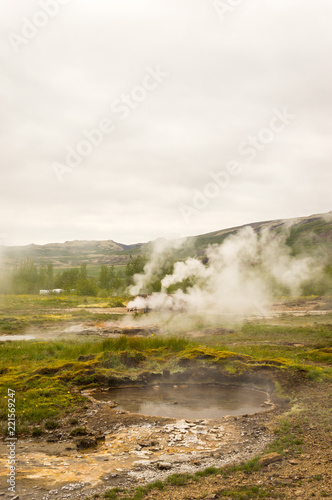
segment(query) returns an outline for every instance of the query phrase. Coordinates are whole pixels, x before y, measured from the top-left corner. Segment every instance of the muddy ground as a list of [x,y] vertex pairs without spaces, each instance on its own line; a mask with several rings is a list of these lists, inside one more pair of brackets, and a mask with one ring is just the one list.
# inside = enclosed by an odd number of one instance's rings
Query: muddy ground
[[[89,395],[88,407],[84,413],[77,413],[74,427],[66,418],[61,421],[60,430],[50,431],[42,437],[35,439],[19,439],[17,443],[17,473],[18,494],[20,499],[78,498],[87,498],[113,487],[130,487],[160,479],[164,479],[173,472],[192,473],[210,466],[216,467],[251,458],[259,453],[273,438],[272,430],[274,419],[286,407],[284,402],[273,409],[267,394],[267,402],[261,413],[236,417],[230,416],[215,420],[180,420],[152,417],[119,411],[108,403],[94,400],[93,395]],[[69,435],[76,427],[85,427],[88,434],[74,438]],[[6,443],[1,441],[0,447],[1,457],[6,455]],[[2,491],[5,491],[4,475],[1,479]],[[93,447],[86,449],[80,447],[91,445]]]
[[[291,406],[287,400],[274,399],[275,406],[262,408],[262,412],[252,415],[230,416],[215,420],[179,420],[151,417],[118,411],[107,403],[95,400],[91,395],[85,412],[76,413],[77,425],[87,428],[86,436],[69,437],[73,427],[66,419],[61,421],[60,430],[50,431],[43,438],[31,439],[19,439],[17,443],[18,474],[16,495],[20,499],[36,500],[58,498],[82,499],[95,497],[114,487],[128,488],[165,478],[174,472],[192,474],[209,466],[221,467],[246,461],[264,452],[265,447],[276,438],[274,432],[282,415],[291,410]],[[305,405],[308,410],[301,429],[297,429],[298,435],[306,435],[299,455],[287,450],[275,461],[250,474],[243,471],[235,472],[226,478],[219,475],[201,479],[180,487],[168,486],[166,491],[150,492],[148,499],[175,499],[179,500],[225,498],[224,492],[257,485],[268,490],[271,495],[263,498],[332,498],[331,467],[332,463],[331,432],[327,431],[326,414],[315,411],[319,402],[320,410],[329,408],[331,390],[330,386],[318,387],[308,383],[297,402],[298,407]],[[89,440],[98,444],[88,449],[81,449],[79,445]],[[3,475],[1,481],[1,491],[7,491]],[[5,442],[0,443],[1,457],[5,452]],[[6,493],[3,498],[11,498]]]
[[[169,486],[166,491],[155,491],[145,496],[146,500],[181,500],[244,499],[261,498],[272,499],[307,500],[315,498],[332,498],[332,458],[331,419],[331,384],[318,387],[309,384],[307,387],[303,387],[297,403],[299,408],[307,408],[304,415],[294,419],[295,424],[294,435],[304,439],[298,454],[286,449],[283,456],[277,461],[264,466],[256,471],[240,471],[231,473],[226,477],[220,474],[201,479],[197,482],[191,479],[185,486],[179,487]],[[270,425],[275,422],[271,413]],[[329,424],[327,422],[326,415],[328,415]],[[268,427],[270,423],[265,423]]]

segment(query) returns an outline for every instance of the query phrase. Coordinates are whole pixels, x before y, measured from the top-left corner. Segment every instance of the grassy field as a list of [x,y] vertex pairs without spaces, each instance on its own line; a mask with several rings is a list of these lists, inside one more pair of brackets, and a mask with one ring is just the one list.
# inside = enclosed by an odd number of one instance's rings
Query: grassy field
[[[25,332],[31,327],[38,326],[36,327],[63,325],[66,323],[71,323],[90,320],[101,321],[108,319],[112,319],[110,315],[103,313],[103,308],[116,307],[124,307],[129,298],[125,296],[121,297],[82,297],[74,295],[45,296],[31,295],[2,295],[0,298],[0,334],[16,334]],[[87,307],[100,310],[100,313],[93,313],[83,310]]]
[[[16,390],[16,431],[20,438],[41,436],[48,430],[56,429],[59,418],[66,417],[74,422],[77,412],[84,413],[87,402],[80,392],[83,388],[113,385],[115,381],[125,377],[135,383],[145,373],[179,373],[190,367],[194,370],[214,367],[231,380],[252,374],[269,373],[275,380],[278,394],[291,399],[291,410],[281,418],[275,428],[275,439],[265,452],[278,452],[285,458],[302,456],[308,447],[319,444],[319,450],[326,448],[326,432],[331,430],[332,332],[332,312],[320,315],[308,314],[300,317],[286,314],[273,318],[249,320],[237,324],[230,330],[215,330],[207,319],[197,321],[201,336],[195,337],[182,328],[175,332],[169,324],[165,334],[141,338],[120,337],[103,339],[83,336],[76,340],[48,341],[20,341],[0,343],[0,431],[4,437],[7,432],[7,407],[8,389]],[[268,479],[259,463],[259,456],[247,462],[233,467],[211,468],[192,474],[172,474],[164,481],[159,481],[129,490],[114,488],[95,498],[120,500],[205,498],[209,493],[218,494],[217,498],[231,498],[242,500],[261,498],[295,498],[286,484],[285,491],[265,486]],[[0,304],[0,333],[13,335],[26,332],[33,327],[46,330],[55,325],[62,326],[83,322],[122,318],[103,309],[125,304],[129,297],[102,298],[69,296],[26,296],[2,296]],[[320,485],[319,496],[328,496],[324,469],[314,469],[305,486],[315,492]],[[302,483],[297,481],[293,488],[300,488]],[[97,312],[85,311],[86,307],[93,308]]]
[[[189,362],[200,366],[211,365],[218,366],[228,375],[245,373],[266,367],[284,373],[300,373],[307,379],[317,383],[332,378],[332,313],[317,317],[309,314],[303,317],[285,316],[278,318],[243,322],[232,331],[225,330],[224,335],[216,335],[208,330],[204,336],[193,339],[189,334],[176,335],[171,331],[164,335],[145,338],[93,339],[82,337],[76,341],[38,341],[4,342],[0,344],[1,359],[0,364],[0,392],[2,404],[8,388],[13,388],[25,397],[18,397],[18,427],[21,433],[31,433],[31,427],[62,412],[69,413],[85,403],[77,391],[81,388],[108,384],[112,377],[125,374],[134,380],[143,372],[181,371]],[[94,321],[119,318],[104,312],[103,308],[125,303],[126,297],[103,299],[72,296],[50,297],[28,296],[2,296],[0,312],[0,330],[2,334],[23,333],[33,326],[44,329],[54,325],[65,325],[83,321]],[[6,412],[3,406],[0,415],[3,431],[5,428]],[[92,307],[101,312],[95,313],[84,310],[84,307]]]

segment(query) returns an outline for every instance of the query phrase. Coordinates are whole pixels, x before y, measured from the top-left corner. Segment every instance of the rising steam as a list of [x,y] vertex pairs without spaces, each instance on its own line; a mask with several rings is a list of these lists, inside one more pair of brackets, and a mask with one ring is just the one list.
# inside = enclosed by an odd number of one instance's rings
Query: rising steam
[[[312,277],[317,265],[311,257],[294,257],[286,243],[287,233],[277,234],[266,229],[258,235],[251,227],[247,226],[236,234],[228,237],[223,244],[208,247],[206,254],[208,259],[207,265],[196,258],[188,258],[184,261],[174,263],[173,272],[163,277],[161,281],[161,291],[144,297],[138,297],[128,305],[129,308],[161,310],[186,311],[192,313],[229,314],[242,315],[266,311],[275,296],[285,294],[298,295],[304,282]],[[158,273],[174,244],[158,242],[144,270],[144,274],[135,275],[134,279],[135,283],[129,291],[133,294],[145,293],[152,279]],[[173,290],[186,280],[187,286]],[[170,289],[174,292],[169,294]]]

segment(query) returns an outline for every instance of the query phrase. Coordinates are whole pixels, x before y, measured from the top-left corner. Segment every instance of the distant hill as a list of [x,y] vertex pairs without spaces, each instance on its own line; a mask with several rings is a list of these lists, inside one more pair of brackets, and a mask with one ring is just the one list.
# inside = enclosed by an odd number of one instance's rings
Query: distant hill
[[[65,268],[76,267],[85,262],[89,266],[99,266],[103,264],[112,265],[122,265],[127,263],[130,255],[134,255],[148,249],[152,242],[126,245],[109,240],[103,241],[76,241],[61,243],[52,243],[44,245],[10,246],[0,246],[1,265],[14,266],[24,259],[29,258],[33,259],[37,264],[53,262],[55,268]],[[178,257],[183,258],[189,256],[203,256],[208,245],[222,243],[230,234],[235,234],[244,227],[249,226],[258,232],[265,227],[278,232],[288,227],[288,238],[287,242],[292,249],[294,253],[305,252],[311,253],[317,251],[324,253],[330,257],[332,253],[332,212],[293,219],[257,222],[241,226],[224,229],[188,238],[188,245],[178,252]]]
[[305,217],[282,220],[276,220],[259,222],[248,224],[242,226],[225,229],[201,235],[195,237],[195,246],[198,252],[202,253],[208,245],[222,243],[226,238],[232,234],[236,234],[239,230],[247,226],[252,227],[256,232],[260,231],[265,227],[277,233],[287,228],[289,233],[287,239],[287,243],[293,250],[295,254],[306,250],[310,252],[313,251],[317,244],[321,244],[325,249],[332,251],[332,212],[324,214],[321,214]]
[[13,266],[24,259],[29,258],[33,259],[36,264],[52,262],[56,268],[76,267],[86,262],[88,266],[105,264],[110,265],[116,265],[125,264],[128,260],[130,254],[134,254],[138,252],[142,244],[126,245],[114,242],[113,240],[99,241],[84,241],[76,240],[63,243],[52,243],[44,245],[38,245],[32,244],[24,246],[0,246],[0,253],[2,257],[2,264]]

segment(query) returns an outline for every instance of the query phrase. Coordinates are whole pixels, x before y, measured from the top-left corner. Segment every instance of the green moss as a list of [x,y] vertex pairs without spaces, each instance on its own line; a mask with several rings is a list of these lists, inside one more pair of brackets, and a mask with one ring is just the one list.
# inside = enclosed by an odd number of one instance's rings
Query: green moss
[[303,354],[302,356],[304,359],[308,359],[317,362],[332,365],[332,348],[323,348],[321,349],[317,349],[309,351]]
[[181,359],[192,360],[203,360],[216,361],[220,362],[231,359],[237,360],[241,360],[250,359],[250,356],[244,355],[240,355],[236,353],[228,351],[218,349],[205,346],[198,346],[185,349],[181,354]]
[[128,367],[137,367],[147,359],[148,353],[146,355],[139,351],[123,351],[119,353],[119,355],[120,359],[123,364]]
[[79,436],[83,436],[87,435],[87,431],[86,427],[76,427],[70,432],[70,436],[74,437]]

